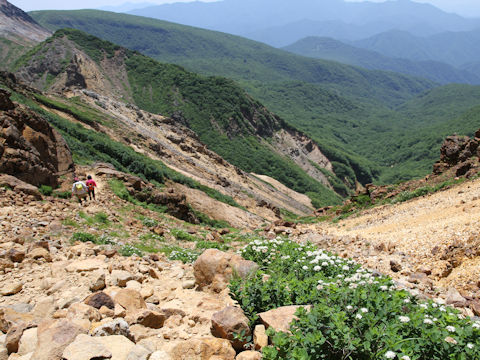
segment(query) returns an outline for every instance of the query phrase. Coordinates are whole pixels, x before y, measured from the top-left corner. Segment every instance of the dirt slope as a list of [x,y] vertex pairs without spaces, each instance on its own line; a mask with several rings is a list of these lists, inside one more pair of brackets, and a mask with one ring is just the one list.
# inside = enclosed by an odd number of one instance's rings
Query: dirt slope
[[480,219],[480,180],[476,179],[444,191],[396,205],[388,205],[368,210],[358,216],[353,216],[335,224],[325,223],[310,226],[311,232],[304,236],[335,252],[350,256],[369,267],[388,274],[409,286],[415,283],[419,283],[418,287],[435,296],[443,294],[453,287],[465,296],[474,298],[479,294],[480,257],[480,232],[478,226]]

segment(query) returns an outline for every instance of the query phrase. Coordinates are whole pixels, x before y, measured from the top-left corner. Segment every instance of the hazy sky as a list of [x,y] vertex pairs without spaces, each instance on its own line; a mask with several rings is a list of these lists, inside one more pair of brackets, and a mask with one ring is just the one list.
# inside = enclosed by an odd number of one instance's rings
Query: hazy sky
[[[110,5],[119,5],[126,2],[137,3],[145,3],[145,2],[158,4],[174,2],[187,2],[192,0],[84,0],[80,1],[50,0],[9,0],[10,2],[24,10],[28,11],[32,10],[55,9],[68,9],[91,8],[97,8]],[[480,0],[416,0],[417,2],[430,3],[448,12],[455,12],[462,15],[471,17],[474,16],[480,17]],[[371,0],[369,1],[382,2],[385,0]],[[366,1],[364,0],[347,0],[350,1]],[[214,0],[203,0],[206,1],[216,1]]]

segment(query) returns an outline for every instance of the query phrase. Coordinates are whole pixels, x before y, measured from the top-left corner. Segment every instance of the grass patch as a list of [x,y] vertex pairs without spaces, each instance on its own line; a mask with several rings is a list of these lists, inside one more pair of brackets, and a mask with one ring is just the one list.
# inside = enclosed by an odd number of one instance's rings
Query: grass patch
[[170,230],[170,232],[177,240],[182,241],[195,242],[201,240],[201,239],[191,234],[186,231],[181,229],[174,228]]
[[51,196],[53,191],[53,188],[50,186],[46,185],[42,185],[39,187],[39,191],[42,195],[47,196]]

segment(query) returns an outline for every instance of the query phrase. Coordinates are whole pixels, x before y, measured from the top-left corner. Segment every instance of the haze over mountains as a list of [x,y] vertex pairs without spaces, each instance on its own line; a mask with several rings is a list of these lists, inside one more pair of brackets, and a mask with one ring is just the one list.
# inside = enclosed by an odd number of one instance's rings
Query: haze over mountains
[[[171,21],[177,23],[225,32],[242,36],[277,47],[287,47],[307,37],[327,37],[343,42],[342,49],[333,50],[330,42],[329,49],[317,47],[313,54],[310,50],[297,48],[294,52],[302,55],[337,61],[370,69],[389,70],[428,78],[441,83],[455,82],[477,84],[480,77],[478,70],[480,62],[480,19],[464,18],[458,15],[445,12],[429,4],[423,4],[408,0],[397,0],[378,3],[370,2],[348,2],[341,0],[332,0],[317,2],[305,0],[295,2],[266,0],[252,1],[225,0],[209,3],[200,2],[178,3],[142,7],[146,4],[138,5],[137,9],[127,11],[118,6],[117,11]],[[378,54],[364,52],[360,49],[370,50]],[[353,46],[359,49],[347,49],[347,45]]]

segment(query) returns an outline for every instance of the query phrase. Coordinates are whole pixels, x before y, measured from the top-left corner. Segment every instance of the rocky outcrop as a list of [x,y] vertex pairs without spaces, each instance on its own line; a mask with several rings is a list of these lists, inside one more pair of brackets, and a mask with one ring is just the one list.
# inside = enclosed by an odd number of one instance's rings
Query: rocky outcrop
[[58,132],[54,130],[44,118],[21,105],[14,104],[10,101],[8,92],[2,91],[0,95],[0,102],[2,106],[0,114],[0,173],[11,175],[23,181],[36,186],[47,185],[54,187],[58,186],[60,182],[60,176],[73,172],[74,166],[71,153],[66,143]]
[[461,136],[455,135],[447,137],[441,147],[440,152],[440,159],[433,167],[433,173],[438,175],[451,168],[455,168],[455,176],[462,176],[466,175],[468,177],[477,172],[473,169],[478,168],[478,159],[480,156],[479,148],[480,136],[480,130],[476,133],[474,138],[470,138],[466,136]]

